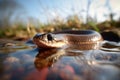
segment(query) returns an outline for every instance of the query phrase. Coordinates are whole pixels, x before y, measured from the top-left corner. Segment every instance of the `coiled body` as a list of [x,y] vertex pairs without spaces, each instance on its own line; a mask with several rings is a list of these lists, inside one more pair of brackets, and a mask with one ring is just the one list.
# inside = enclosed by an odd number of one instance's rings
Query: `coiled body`
[[38,34],[33,37],[33,42],[40,48],[61,48],[65,46],[71,48],[85,50],[95,49],[99,49],[100,48],[101,40],[102,42],[102,37],[98,32],[91,30],[68,30],[70,31],[65,31],[50,33],[42,34]]

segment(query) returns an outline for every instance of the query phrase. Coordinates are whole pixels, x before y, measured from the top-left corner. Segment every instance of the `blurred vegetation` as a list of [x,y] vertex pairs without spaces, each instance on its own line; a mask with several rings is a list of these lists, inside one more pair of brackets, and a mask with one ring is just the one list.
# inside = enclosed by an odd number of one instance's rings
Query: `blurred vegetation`
[[103,22],[101,23],[97,23],[93,21],[89,21],[89,22],[85,24],[86,23],[82,23],[82,22],[78,17],[77,15],[72,15],[74,16],[69,17],[67,21],[65,22],[61,21],[56,19],[54,20],[50,23],[40,23],[36,25],[37,24],[30,23],[26,24],[20,23],[16,23],[12,25],[11,25],[8,27],[1,28],[0,33],[0,37],[3,38],[13,38],[15,39],[20,38],[27,39],[33,37],[36,33],[51,32],[55,31],[68,30],[81,30],[90,29],[95,30],[99,32],[101,32],[107,30],[111,30],[116,29],[120,30],[120,22],[119,20],[117,21],[112,20]]
[[[0,15],[3,15],[0,18],[0,38],[6,38],[23,39],[27,39],[31,38],[37,33],[49,32],[65,30],[81,30],[90,29],[95,30],[99,32],[105,31],[108,30],[115,30],[116,33],[116,29],[119,33],[120,29],[120,19],[116,20],[114,20],[114,15],[115,15],[112,11],[109,4],[108,0],[105,1],[106,7],[108,7],[109,11],[111,11],[109,15],[109,20],[104,22],[100,23],[97,22],[97,17],[96,19],[91,17],[90,18],[89,11],[90,7],[92,4],[92,0],[88,0],[86,14],[86,23],[81,20],[80,15],[75,14],[70,16],[65,20],[59,19],[60,16],[57,17],[52,20],[48,21],[47,23],[43,23],[39,21],[39,20],[29,16],[27,16],[23,6],[18,4],[16,1],[17,0],[8,1],[10,0],[1,0],[0,5]],[[46,14],[47,14],[46,8],[45,10],[44,7],[42,8],[44,9]],[[16,16],[15,13],[18,13]],[[50,16],[49,15],[45,15],[48,16]],[[14,18],[13,16],[14,14]],[[18,10],[20,11],[17,11]],[[12,20],[13,19],[15,20]]]

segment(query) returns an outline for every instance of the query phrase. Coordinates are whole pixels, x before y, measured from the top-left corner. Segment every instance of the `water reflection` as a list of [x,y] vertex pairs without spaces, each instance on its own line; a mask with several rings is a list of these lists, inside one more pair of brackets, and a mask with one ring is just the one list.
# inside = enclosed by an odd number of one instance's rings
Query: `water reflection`
[[[38,49],[33,47],[26,49],[26,48],[23,50],[19,49],[12,52],[3,53],[4,49],[3,51],[0,51],[0,79],[3,80],[120,80],[120,54],[119,49],[120,51],[120,46],[116,45],[118,46],[110,47],[114,44],[107,44],[108,45],[104,44],[101,49],[97,50],[82,50],[68,49],[70,48],[64,49],[42,49]],[[9,46],[5,48],[7,49],[9,47],[10,50],[10,46]],[[11,49],[13,48],[14,51],[14,49],[12,46]]]
[[[119,66],[114,66],[115,61],[119,61],[119,58],[117,57],[120,57],[119,53],[107,52],[99,50],[95,50],[77,51],[72,51],[60,49],[50,49],[48,50],[40,50],[36,57],[34,62],[37,69],[37,70],[41,72],[44,68],[47,68],[48,70],[47,76],[47,80],[56,80],[60,79],[65,80],[105,80],[111,80],[116,79],[114,80],[119,80],[120,78],[118,75],[120,75]],[[117,64],[118,65],[119,65],[120,62],[116,62]],[[112,64],[107,64],[110,63]]]
[[38,54],[36,56],[34,63],[36,68],[39,70],[43,69],[45,67],[50,67],[60,58],[60,54],[59,57],[57,53],[58,49],[50,49],[48,50],[40,50]]

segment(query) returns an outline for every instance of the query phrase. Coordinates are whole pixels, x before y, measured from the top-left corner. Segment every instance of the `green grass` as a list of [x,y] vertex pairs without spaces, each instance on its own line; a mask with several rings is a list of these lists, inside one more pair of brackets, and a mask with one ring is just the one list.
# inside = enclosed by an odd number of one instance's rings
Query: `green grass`
[[79,18],[76,17],[78,16],[72,16],[74,17],[70,18],[65,22],[59,22],[59,21],[53,24],[53,22],[44,24],[40,23],[42,24],[37,24],[37,26],[33,24],[25,25],[21,24],[23,23],[17,23],[19,24],[16,23],[14,27],[10,26],[8,26],[4,28],[0,29],[0,38],[5,38],[5,37],[7,38],[22,37],[26,38],[24,37],[29,37],[29,38],[36,34],[36,33],[41,32],[49,32],[58,31],[70,29],[79,29],[77,30],[85,29],[83,30],[88,29],[92,29],[96,31],[100,32],[106,29],[119,28],[120,28],[119,25],[120,27],[120,21],[114,21],[114,24],[111,25],[112,22],[110,21],[106,21],[102,23],[97,24],[96,22],[89,22],[86,24],[82,23]]

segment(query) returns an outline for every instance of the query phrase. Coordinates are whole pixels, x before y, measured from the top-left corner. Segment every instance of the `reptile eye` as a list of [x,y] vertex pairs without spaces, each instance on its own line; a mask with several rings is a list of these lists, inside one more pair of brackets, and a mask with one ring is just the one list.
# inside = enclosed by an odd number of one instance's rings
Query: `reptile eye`
[[47,34],[47,37],[48,41],[52,41],[53,39],[52,35],[51,34]]

